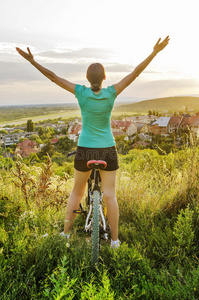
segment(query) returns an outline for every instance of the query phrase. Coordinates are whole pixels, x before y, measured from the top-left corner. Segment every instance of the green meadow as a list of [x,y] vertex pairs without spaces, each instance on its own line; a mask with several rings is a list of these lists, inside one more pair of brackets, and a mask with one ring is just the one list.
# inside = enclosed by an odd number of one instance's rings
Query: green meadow
[[[63,230],[65,208],[73,182],[73,158],[67,159],[61,163],[46,158],[40,161],[35,158],[13,161],[9,158],[0,157],[0,299],[16,300],[21,299],[166,299],[199,299],[199,151],[196,145],[191,147],[185,147],[179,151],[165,155],[160,155],[154,150],[130,150],[127,155],[119,155],[120,165],[117,178],[117,196],[120,212],[119,237],[122,245],[116,250],[110,249],[110,241],[102,244],[99,264],[95,271],[91,270],[90,263],[90,241],[83,231],[84,220],[82,216],[77,216],[69,242],[58,234]],[[47,232],[49,237],[41,237]]]

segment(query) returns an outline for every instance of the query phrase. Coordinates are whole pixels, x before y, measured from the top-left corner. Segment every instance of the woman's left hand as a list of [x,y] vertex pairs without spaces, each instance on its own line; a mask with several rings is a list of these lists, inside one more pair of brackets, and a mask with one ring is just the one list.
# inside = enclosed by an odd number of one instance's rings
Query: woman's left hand
[[158,53],[159,52],[165,48],[168,44],[170,39],[168,35],[160,44],[161,39],[160,37],[154,47],[154,51]]

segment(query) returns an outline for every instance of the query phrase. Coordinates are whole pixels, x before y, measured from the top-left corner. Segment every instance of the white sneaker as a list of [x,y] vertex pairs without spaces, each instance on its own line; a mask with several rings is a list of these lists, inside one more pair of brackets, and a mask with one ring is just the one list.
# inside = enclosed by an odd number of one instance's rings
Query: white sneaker
[[[60,236],[64,237],[68,242],[68,240],[70,236],[70,234],[65,234],[63,231],[62,233],[61,231]],[[67,247],[68,247],[69,249],[70,245],[67,241],[66,246]]]
[[48,233],[47,233],[41,236],[43,237],[41,238],[48,237]]
[[60,236],[66,237],[68,240],[70,236],[70,234],[65,234],[63,231],[62,233],[61,231]]
[[118,240],[115,241],[111,240],[111,248],[116,249],[117,247],[118,249],[120,245],[120,241]]

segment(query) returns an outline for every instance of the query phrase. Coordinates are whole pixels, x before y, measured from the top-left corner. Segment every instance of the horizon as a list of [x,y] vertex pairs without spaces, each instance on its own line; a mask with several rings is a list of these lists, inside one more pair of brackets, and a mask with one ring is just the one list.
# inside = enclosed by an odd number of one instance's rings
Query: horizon
[[[37,103],[19,104],[14,104],[4,105],[0,103],[0,107],[13,107],[18,106],[16,107],[33,106],[77,106],[79,109],[79,105],[78,102],[66,102],[52,103],[48,103],[44,102],[46,103]],[[114,106],[115,105],[120,104],[135,104],[135,103],[148,101],[165,99],[170,98],[199,98],[199,94],[198,96],[190,95],[177,95],[175,96],[171,96],[154,98],[150,99],[136,100],[133,101],[129,100],[122,100],[115,102]]]

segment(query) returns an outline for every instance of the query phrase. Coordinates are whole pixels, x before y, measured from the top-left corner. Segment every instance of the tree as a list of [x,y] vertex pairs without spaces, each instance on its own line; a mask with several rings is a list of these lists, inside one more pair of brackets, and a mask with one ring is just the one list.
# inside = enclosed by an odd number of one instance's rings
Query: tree
[[42,144],[43,142],[40,137],[36,134],[31,135],[29,138],[31,141],[34,141],[39,144]]
[[1,129],[0,132],[0,134],[8,134],[8,133],[5,129]]
[[35,130],[35,126],[32,120],[27,120],[27,132],[34,132]]
[[66,128],[65,126],[63,129],[62,127],[61,133],[63,134],[67,134],[68,130],[67,126]]
[[125,139],[127,137],[124,135],[120,135],[122,136],[117,136],[115,137],[116,147],[119,154],[123,154],[123,155],[127,154],[130,149],[130,142]]
[[76,145],[76,143],[72,140],[67,137],[69,136],[67,136],[59,138],[57,145],[57,151],[62,153],[64,154],[71,150],[71,148],[75,147]]
[[46,129],[43,127],[39,127],[38,133],[40,137],[46,133]]
[[23,132],[23,131],[19,129],[15,129],[12,133],[18,133]]
[[21,143],[27,139],[25,138],[20,138],[19,141],[19,143]]
[[38,157],[41,158],[41,157],[49,155],[50,157],[54,154],[55,150],[53,145],[52,145],[50,141],[48,141],[42,148],[40,152],[38,153]]

